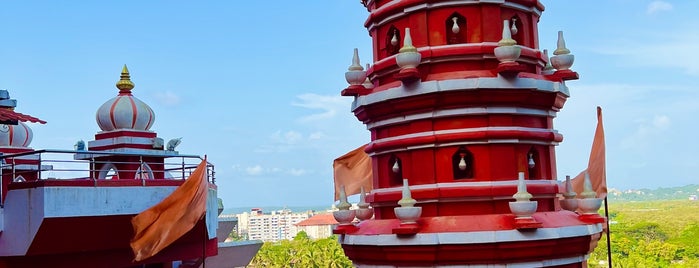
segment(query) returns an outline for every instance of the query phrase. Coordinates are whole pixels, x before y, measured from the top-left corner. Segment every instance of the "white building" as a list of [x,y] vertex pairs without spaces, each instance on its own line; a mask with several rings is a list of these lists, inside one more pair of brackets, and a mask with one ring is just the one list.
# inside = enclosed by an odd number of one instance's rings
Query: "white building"
[[286,209],[282,210],[274,211],[268,214],[264,214],[261,209],[254,208],[249,212],[245,212],[237,215],[239,223],[238,233],[242,237],[246,237],[250,240],[261,240],[267,242],[275,242],[275,241],[292,239],[299,231],[295,224],[311,217],[314,213],[310,211],[299,213],[294,213],[290,210]]

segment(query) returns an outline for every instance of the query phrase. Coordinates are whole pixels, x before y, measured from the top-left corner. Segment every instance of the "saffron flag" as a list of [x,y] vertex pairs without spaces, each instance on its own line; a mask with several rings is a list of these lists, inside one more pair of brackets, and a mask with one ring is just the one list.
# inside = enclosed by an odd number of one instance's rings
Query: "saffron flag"
[[358,148],[351,151],[333,161],[335,195],[334,200],[339,200],[340,185],[344,185],[347,196],[360,193],[361,186],[366,190],[364,191],[369,191],[373,188],[372,183],[372,179],[373,175],[372,170],[372,162],[370,157],[365,153],[364,149],[366,145],[363,145]]
[[191,230],[202,217],[206,210],[206,202],[208,189],[207,170],[207,161],[204,159],[182,185],[177,188],[168,196],[159,203],[135,216],[131,221],[134,231],[134,236],[130,244],[135,256],[134,261],[140,261],[152,257]]
[[607,196],[606,175],[606,168],[605,145],[604,131],[603,126],[602,111],[601,107],[597,107],[597,124],[588,163],[588,167],[575,177],[571,181],[573,189],[578,195],[584,191],[584,178],[585,172],[589,173],[591,183],[593,190],[597,193],[597,197],[603,199]]

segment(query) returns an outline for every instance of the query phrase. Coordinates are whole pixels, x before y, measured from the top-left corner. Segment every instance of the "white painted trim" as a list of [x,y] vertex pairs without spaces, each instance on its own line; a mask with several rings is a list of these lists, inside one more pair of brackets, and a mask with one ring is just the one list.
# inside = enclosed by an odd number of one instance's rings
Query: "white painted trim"
[[[549,129],[538,128],[520,127],[480,127],[476,128],[466,128],[454,129],[431,131],[420,132],[396,136],[378,139],[374,140],[372,143],[377,143],[393,141],[398,140],[408,139],[438,135],[445,134],[452,134],[469,133],[483,131],[526,131],[530,132],[551,133],[558,134],[557,130]],[[511,140],[506,140],[509,142],[513,142],[518,140],[516,138]],[[505,140],[503,139],[491,139],[494,140]]]
[[348,234],[339,237],[339,242],[346,245],[369,246],[414,246],[437,245],[459,245],[482,244],[532,241],[568,238],[586,236],[602,232],[602,224],[592,224],[588,225],[580,225],[549,228],[539,228],[531,232],[522,232],[518,230],[509,230],[462,232],[430,233],[419,233],[412,237],[399,237],[393,234],[365,235],[352,235]]
[[527,115],[556,118],[556,111],[551,110],[535,109],[511,106],[491,107],[487,107],[482,107],[457,108],[451,109],[436,109],[432,111],[391,118],[367,123],[367,128],[370,129],[391,125],[406,123],[417,120],[420,120],[432,118],[440,118],[457,116],[472,115],[508,114],[519,115]]
[[409,84],[407,88],[404,84],[374,93],[356,97],[352,104],[352,112],[360,107],[374,104],[394,99],[450,91],[455,91],[503,89],[518,90],[516,89],[529,90],[533,89],[535,90],[549,92],[559,92],[570,97],[569,90],[565,83],[531,78],[521,78],[510,80],[499,77],[485,77],[471,78],[418,82],[414,84]]
[[108,138],[91,141],[88,142],[88,148],[106,146],[120,144],[129,144],[148,145],[152,145],[155,138],[136,137],[126,136],[119,136],[121,137]]
[[[445,265],[431,266],[437,268],[519,268],[542,267],[558,266],[563,265],[582,262],[588,259],[589,255],[586,254],[577,256],[539,261],[529,262],[512,263],[504,264],[479,264],[457,265]],[[354,263],[355,267],[362,268],[394,268],[397,266],[387,265],[367,265],[359,263]]]
[[389,150],[383,150],[380,152],[374,152],[367,154],[370,156],[384,155],[385,154],[399,152],[404,152],[412,150],[428,148],[434,148],[454,146],[467,145],[494,144],[526,144],[535,145],[556,146],[560,143],[556,142],[547,142],[531,140],[513,139],[488,139],[490,140],[474,141],[461,141],[457,142],[445,143],[436,144],[432,143],[410,146],[403,148],[397,148]]
[[[429,184],[411,185],[409,186],[410,190],[423,190],[451,188],[473,187],[496,186],[512,186],[516,187],[519,181],[514,179],[513,180],[503,181],[486,181],[464,182],[453,182],[443,183]],[[541,185],[545,186],[550,185],[558,185],[559,182],[555,180],[526,180],[526,185]],[[372,189],[370,193],[382,193],[382,194],[398,192],[399,194],[402,190],[402,186],[398,186],[396,187],[385,188],[377,189]]]

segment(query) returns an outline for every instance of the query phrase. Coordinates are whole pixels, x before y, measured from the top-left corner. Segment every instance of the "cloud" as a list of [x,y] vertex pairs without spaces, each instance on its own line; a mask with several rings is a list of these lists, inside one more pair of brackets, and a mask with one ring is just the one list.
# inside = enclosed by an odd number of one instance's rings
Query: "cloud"
[[666,11],[671,11],[673,8],[672,4],[669,3],[664,1],[654,1],[650,3],[649,3],[646,10],[647,14],[651,15],[659,12]]
[[296,131],[291,130],[282,133],[282,131],[278,131],[274,133],[271,137],[272,139],[275,143],[286,144],[290,145],[291,144],[295,144],[302,140],[304,136],[300,133]]
[[308,138],[310,140],[317,140],[321,139],[326,136],[325,135],[323,132],[313,132],[315,133],[311,133]]
[[176,94],[170,91],[167,91],[163,92],[158,92],[154,94],[155,99],[160,103],[166,106],[175,106],[179,104],[181,100],[179,96]]
[[340,96],[327,96],[310,93],[307,93],[296,96],[297,100],[292,102],[293,106],[301,107],[314,110],[320,110],[320,112],[301,117],[299,121],[303,122],[314,121],[332,118],[336,116],[338,110],[347,110],[351,102],[351,98]]
[[301,169],[293,168],[289,170],[289,174],[293,176],[301,176],[308,173],[305,169]]
[[260,165],[256,165],[252,167],[246,167],[245,170],[248,175],[255,176],[260,175],[263,173],[263,169]]

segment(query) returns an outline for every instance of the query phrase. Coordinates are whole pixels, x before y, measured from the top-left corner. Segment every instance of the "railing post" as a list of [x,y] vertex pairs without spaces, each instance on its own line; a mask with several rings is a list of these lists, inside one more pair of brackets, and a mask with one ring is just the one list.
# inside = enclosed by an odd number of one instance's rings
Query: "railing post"
[[37,180],[41,180],[42,179],[41,176],[42,171],[41,169],[42,157],[42,153],[39,153],[38,156],[37,173]]
[[143,177],[143,160],[142,156],[139,156],[139,170],[138,174],[142,182],[142,186],[145,186],[145,179]]
[[185,161],[184,157],[181,157],[182,161],[182,180],[183,180],[187,179],[185,177]]

